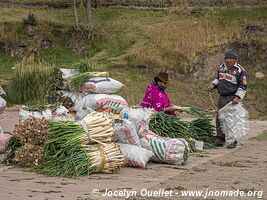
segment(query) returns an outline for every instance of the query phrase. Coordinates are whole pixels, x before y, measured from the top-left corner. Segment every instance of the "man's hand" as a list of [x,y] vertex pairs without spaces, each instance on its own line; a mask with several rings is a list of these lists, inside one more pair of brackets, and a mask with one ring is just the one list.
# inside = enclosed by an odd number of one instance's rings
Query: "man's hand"
[[241,101],[240,100],[238,97],[234,97],[232,101],[232,104],[236,105],[237,104]]
[[208,87],[208,90],[211,91],[214,89],[214,85],[212,84],[211,83]]

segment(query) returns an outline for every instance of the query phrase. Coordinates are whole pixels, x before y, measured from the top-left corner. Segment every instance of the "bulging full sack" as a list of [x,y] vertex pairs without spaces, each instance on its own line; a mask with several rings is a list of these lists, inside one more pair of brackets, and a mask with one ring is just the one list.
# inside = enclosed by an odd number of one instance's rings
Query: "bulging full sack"
[[0,95],[0,113],[1,115],[4,111],[6,107],[6,102]]
[[177,138],[173,139],[169,138],[163,138],[157,135],[151,131],[147,129],[144,125],[141,125],[141,127],[138,133],[141,145],[143,147],[147,149],[152,151],[154,154],[153,161],[157,162],[161,162],[174,165],[185,164],[188,159],[189,153],[189,146],[186,140],[182,138]]
[[141,146],[137,132],[136,128],[134,123],[129,121],[130,120],[124,119],[123,119],[121,123],[116,123],[114,129],[115,127],[115,132],[113,140],[117,142],[123,143],[126,144],[130,144],[134,145]]
[[81,92],[82,91],[95,93],[102,94],[111,94],[115,93],[123,87],[123,84],[120,82],[109,77],[93,77],[95,78],[90,78],[85,84],[80,87]]
[[149,127],[149,122],[151,118],[153,112],[150,109],[146,108],[133,108],[125,107],[120,113],[120,117],[123,119],[127,119],[132,122],[136,122],[134,123],[141,125],[141,123],[145,125],[147,127]]
[[120,111],[124,108],[128,106],[128,104],[125,99],[120,96],[116,95],[98,94],[90,94],[85,96],[79,101],[78,101],[74,108],[74,110],[76,110],[78,112],[82,110],[90,108],[96,111],[109,111],[113,113],[120,113]]
[[75,69],[60,68],[61,72],[62,72],[62,76],[63,80],[66,80],[71,78],[72,77],[77,76],[75,75],[79,74],[79,70]]
[[19,119],[21,120],[25,120],[29,118],[29,117],[40,118],[38,119],[44,118],[47,120],[52,120],[69,121],[73,121],[74,119],[74,117],[69,113],[68,109],[63,106],[61,106],[57,107],[57,109],[53,111],[52,110],[48,108],[38,111],[34,111],[30,110],[27,106],[24,106],[20,109],[19,114]]
[[26,106],[22,106],[22,107],[19,112],[19,119],[21,120],[25,120],[29,118],[29,117],[40,118],[38,119],[44,118],[48,120],[51,120],[52,118],[52,110],[48,108],[43,110],[37,111],[32,111]]
[[71,99],[74,104],[78,103],[83,97],[87,95],[86,93],[82,93],[69,91],[61,91],[63,95],[61,96],[64,97],[69,97]]
[[225,135],[226,144],[228,145],[234,142],[239,140],[248,133],[249,126],[248,125],[248,113],[246,109],[240,103],[235,105],[230,102],[218,111],[218,116],[220,124],[222,130]]
[[126,166],[137,167],[145,168],[143,167],[145,167],[147,163],[153,155],[153,152],[139,146],[134,145],[117,143],[120,147],[120,149],[123,155],[124,155],[125,163]]

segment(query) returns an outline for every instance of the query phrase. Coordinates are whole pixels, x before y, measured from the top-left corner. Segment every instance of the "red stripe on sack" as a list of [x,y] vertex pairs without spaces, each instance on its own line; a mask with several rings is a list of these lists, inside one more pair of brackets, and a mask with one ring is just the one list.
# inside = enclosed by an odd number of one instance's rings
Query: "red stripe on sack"
[[172,140],[169,144],[166,149],[165,156],[165,160],[171,161],[175,161],[173,160],[177,157],[175,156],[179,151],[179,145],[177,141],[176,140]]
[[0,114],[4,112],[5,108],[5,106],[0,106]]
[[119,104],[127,106],[129,104],[127,102],[123,100],[119,100],[114,98],[106,97],[102,98],[97,101],[98,106],[99,104],[100,103],[98,102],[103,103],[105,104],[110,102],[119,103]]
[[125,164],[126,162],[127,166],[137,167],[141,167],[144,168],[145,166],[146,165],[142,162],[135,161],[127,159],[125,159]]
[[86,84],[81,86],[80,85],[80,90],[87,91],[96,91],[96,86],[93,84]]
[[132,135],[130,130],[126,127],[125,128],[125,135],[127,139],[130,144],[133,144],[137,145],[138,143],[137,142],[133,137],[133,135]]

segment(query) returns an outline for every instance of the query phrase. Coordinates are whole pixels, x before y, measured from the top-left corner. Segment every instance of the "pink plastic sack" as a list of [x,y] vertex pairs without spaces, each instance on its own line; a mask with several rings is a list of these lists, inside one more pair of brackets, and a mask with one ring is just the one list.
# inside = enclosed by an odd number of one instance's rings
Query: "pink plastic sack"
[[12,135],[7,133],[0,133],[0,151],[1,153],[4,149],[6,142],[9,140]]
[[0,95],[0,113],[1,115],[4,111],[6,107],[6,102]]

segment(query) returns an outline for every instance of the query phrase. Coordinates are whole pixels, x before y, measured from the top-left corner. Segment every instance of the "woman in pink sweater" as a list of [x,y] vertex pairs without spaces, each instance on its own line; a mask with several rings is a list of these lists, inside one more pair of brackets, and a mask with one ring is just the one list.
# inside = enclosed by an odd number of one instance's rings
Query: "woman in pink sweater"
[[170,79],[168,73],[163,72],[159,72],[156,76],[153,81],[147,88],[145,94],[141,103],[141,106],[145,108],[152,108],[157,111],[160,112],[164,112],[167,114],[174,115],[174,111],[178,110],[177,107],[171,104],[167,91],[166,92],[167,85]]

